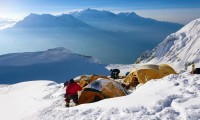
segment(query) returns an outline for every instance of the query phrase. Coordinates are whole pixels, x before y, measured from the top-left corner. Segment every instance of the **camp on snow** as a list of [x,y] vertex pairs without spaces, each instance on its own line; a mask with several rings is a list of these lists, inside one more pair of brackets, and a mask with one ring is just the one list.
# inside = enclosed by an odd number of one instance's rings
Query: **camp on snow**
[[76,79],[76,83],[77,81],[83,89],[79,96],[78,104],[82,104],[95,102],[108,98],[118,97],[128,95],[127,87],[126,85],[135,87],[139,84],[143,84],[152,79],[158,79],[171,74],[176,74],[176,72],[173,68],[166,64],[157,65],[151,64],[148,64],[144,65],[138,65],[132,69],[132,70],[123,81],[125,83],[122,83],[118,82],[113,79],[111,79],[107,76],[95,75],[97,74],[89,75],[83,75]]
[[101,78],[92,82],[84,88],[79,98],[79,104],[90,103],[98,101],[106,98],[110,98],[124,96],[128,94],[127,90],[121,86],[121,84],[113,80]]
[[94,74],[92,75],[83,75],[78,79],[75,81],[79,83],[81,87],[85,87],[86,86],[92,82],[100,78],[109,79],[109,77],[105,76],[103,76]]
[[173,68],[166,64],[157,65],[151,64],[147,64],[145,65],[141,65],[134,68],[133,69],[128,75],[125,79],[124,82],[129,85],[134,87],[138,84],[143,84],[152,79],[157,79],[161,78],[170,74],[176,74],[175,70]]

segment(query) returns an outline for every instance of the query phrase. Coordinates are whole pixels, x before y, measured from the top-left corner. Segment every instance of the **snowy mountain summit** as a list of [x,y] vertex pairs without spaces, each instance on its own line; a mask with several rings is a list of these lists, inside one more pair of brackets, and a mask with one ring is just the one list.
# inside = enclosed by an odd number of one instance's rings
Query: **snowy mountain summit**
[[170,64],[173,66],[177,68],[183,69],[183,67],[187,64],[195,63],[195,64],[199,65],[200,61],[200,56],[199,58],[200,52],[200,18],[191,22],[177,32],[170,35],[161,43],[155,48],[150,52],[152,53],[147,52],[142,55],[137,61],[137,63],[147,63],[145,62],[152,63],[157,63],[155,64],[166,63]]

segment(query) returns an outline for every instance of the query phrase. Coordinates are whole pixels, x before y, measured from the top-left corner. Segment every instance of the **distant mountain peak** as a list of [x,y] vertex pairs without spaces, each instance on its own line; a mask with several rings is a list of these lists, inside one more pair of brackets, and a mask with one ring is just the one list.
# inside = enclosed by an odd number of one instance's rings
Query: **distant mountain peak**
[[31,13],[27,16],[37,16],[39,15],[35,13]]
[[81,11],[84,12],[106,12],[110,13],[112,12],[104,10],[100,10],[88,8]]
[[138,15],[134,12],[122,12],[117,14],[120,16],[127,17],[134,17],[132,16],[136,17],[134,16],[141,17]]
[[99,11],[95,9],[87,8],[88,9],[84,9],[83,12],[95,11]]
[[109,11],[103,10],[99,10],[89,8],[85,9],[79,12],[74,12],[68,13],[74,16],[75,17],[79,17],[88,16],[86,17],[91,16],[99,17],[110,16],[114,16],[115,14]]
[[71,53],[71,51],[63,47],[56,47],[58,48],[48,49],[47,52],[51,52],[64,53]]
[[26,17],[21,21],[20,21],[17,23],[16,23],[15,27],[41,27],[45,28],[46,26],[46,28],[53,27],[83,27],[88,26],[87,24],[79,20],[78,20],[71,15],[67,14],[63,14],[58,16],[54,16],[50,14],[37,14],[31,13],[30,15]]
[[38,14],[32,13],[30,14],[24,18],[24,20],[28,19],[32,19],[38,17],[40,15]]
[[53,17],[53,15],[49,14],[43,14],[39,15],[41,14],[32,13],[30,14],[26,17],[24,18],[30,18],[42,16],[45,17],[43,16],[48,17]]
[[135,13],[135,12],[131,12],[127,15],[130,16],[140,16]]

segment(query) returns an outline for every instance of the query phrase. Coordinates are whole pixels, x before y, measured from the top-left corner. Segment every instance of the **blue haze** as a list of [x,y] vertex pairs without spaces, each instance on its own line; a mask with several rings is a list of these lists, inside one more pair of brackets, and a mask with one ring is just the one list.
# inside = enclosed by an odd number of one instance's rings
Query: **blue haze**
[[1,49],[0,54],[11,52],[32,51],[45,50],[49,48],[60,47],[64,47],[74,52],[96,57],[103,63],[133,63],[140,55],[140,54],[149,49],[149,50],[153,48],[165,38],[165,37],[173,32],[175,32],[182,27],[182,25],[174,23],[156,21],[156,20],[141,17],[134,13],[125,13],[115,14],[108,11],[99,11],[91,9],[87,9],[80,12],[81,14],[70,13],[71,15],[66,14],[58,16],[54,16],[47,14],[39,15],[35,14],[31,14],[23,20],[19,22],[12,28],[6,29],[0,32],[0,45]]

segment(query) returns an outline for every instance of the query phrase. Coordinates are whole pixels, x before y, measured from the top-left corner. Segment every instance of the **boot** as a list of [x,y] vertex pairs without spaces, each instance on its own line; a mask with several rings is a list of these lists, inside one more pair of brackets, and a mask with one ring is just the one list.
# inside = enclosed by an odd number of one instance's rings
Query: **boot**
[[74,105],[77,106],[78,105],[78,101],[74,101]]
[[66,102],[65,107],[69,107],[69,103],[67,103]]
[[75,106],[79,105],[77,104],[79,103],[75,103]]

